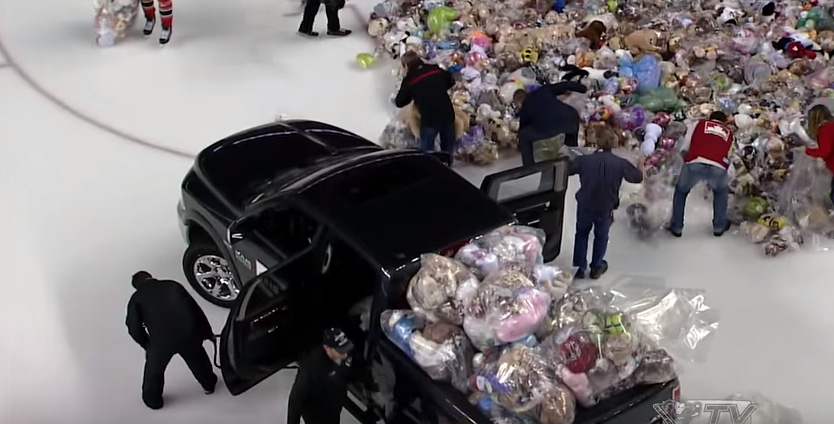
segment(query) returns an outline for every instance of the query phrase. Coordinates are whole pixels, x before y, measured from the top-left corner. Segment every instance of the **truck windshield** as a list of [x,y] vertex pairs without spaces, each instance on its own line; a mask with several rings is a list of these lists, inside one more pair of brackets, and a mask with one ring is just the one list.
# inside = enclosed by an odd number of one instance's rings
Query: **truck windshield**
[[338,228],[357,241],[384,265],[397,265],[418,258],[420,254],[439,250],[512,221],[511,215],[468,182],[433,157],[415,155],[387,159],[364,165],[333,175],[306,189],[301,195],[311,206],[325,216]]

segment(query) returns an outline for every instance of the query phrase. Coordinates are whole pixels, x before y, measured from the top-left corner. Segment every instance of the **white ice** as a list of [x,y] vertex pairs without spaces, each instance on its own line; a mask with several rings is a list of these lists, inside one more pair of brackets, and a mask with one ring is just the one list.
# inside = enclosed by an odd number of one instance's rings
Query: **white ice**
[[[181,179],[191,164],[191,159],[137,145],[127,139],[145,140],[190,155],[223,136],[273,119],[277,114],[328,121],[375,140],[390,116],[389,96],[394,86],[385,62],[372,71],[356,69],[354,56],[373,47],[363,30],[373,0],[351,0],[342,14],[343,26],[357,31],[351,38],[307,40],[294,35],[300,17],[296,0],[176,0],[173,43],[164,49],[136,34],[112,49],[95,47],[91,2],[58,0],[20,1],[0,0],[0,39],[10,57],[0,57],[1,214],[6,233],[2,245],[3,293],[0,297],[0,422],[17,424],[202,423],[282,423],[293,372],[281,372],[242,396],[232,398],[224,389],[209,397],[203,395],[181,361],[174,360],[167,375],[167,406],[157,413],[143,407],[139,395],[143,353],[129,338],[124,327],[124,306],[132,291],[128,276],[142,268],[162,277],[184,280],[180,263],[183,250],[175,211]],[[686,397],[713,398],[735,392],[760,391],[777,401],[798,407],[810,424],[831,418],[830,381],[834,374],[834,324],[828,311],[834,292],[832,255],[809,250],[770,259],[739,235],[715,240],[710,232],[708,210],[693,201],[684,238],[637,242],[619,221],[613,229],[608,257],[612,268],[606,280],[635,275],[664,278],[669,286],[707,288],[709,304],[723,311],[723,320],[708,362],[689,369],[682,379]],[[562,260],[571,255],[575,208],[572,198],[567,205]],[[201,301],[218,333],[226,312]],[[68,107],[107,125],[102,129],[67,112]],[[460,171],[476,182],[486,171],[465,166]],[[45,91],[36,92],[21,70]],[[321,13],[316,27],[323,30],[325,18]]]

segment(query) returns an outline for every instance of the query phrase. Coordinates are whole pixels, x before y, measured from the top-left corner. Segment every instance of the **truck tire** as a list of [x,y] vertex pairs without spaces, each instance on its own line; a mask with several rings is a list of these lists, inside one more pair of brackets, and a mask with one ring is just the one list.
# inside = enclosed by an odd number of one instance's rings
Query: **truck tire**
[[183,271],[190,285],[199,295],[212,304],[225,308],[230,308],[235,304],[239,291],[233,271],[227,260],[217,247],[210,243],[198,242],[190,244],[183,255]]

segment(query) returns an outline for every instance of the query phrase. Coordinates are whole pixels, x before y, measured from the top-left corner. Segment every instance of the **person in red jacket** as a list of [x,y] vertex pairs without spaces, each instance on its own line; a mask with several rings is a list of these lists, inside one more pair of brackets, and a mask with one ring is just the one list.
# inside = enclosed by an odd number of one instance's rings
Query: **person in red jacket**
[[[806,154],[812,157],[819,158],[823,160],[830,171],[834,174],[834,117],[829,109],[824,104],[819,104],[810,109],[808,118],[810,135],[816,138],[818,144],[817,148],[806,147]],[[834,202],[834,177],[833,175],[831,186],[830,197],[833,204]]]
[[685,164],[678,179],[674,192],[672,218],[668,231],[676,237],[681,237],[684,224],[684,215],[687,196],[693,187],[704,180],[713,192],[713,227],[716,238],[722,235],[731,227],[727,217],[729,192],[729,154],[733,144],[733,133],[726,125],[727,115],[720,111],[711,113],[708,119],[700,120],[688,131],[681,149]]

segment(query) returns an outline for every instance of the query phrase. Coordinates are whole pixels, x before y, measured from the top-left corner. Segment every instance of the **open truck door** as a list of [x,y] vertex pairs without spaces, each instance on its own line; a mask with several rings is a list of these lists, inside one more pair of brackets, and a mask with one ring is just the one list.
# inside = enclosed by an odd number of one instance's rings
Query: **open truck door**
[[294,309],[289,284],[278,277],[258,277],[253,281],[246,284],[240,293],[239,300],[231,310],[220,338],[220,364],[222,375],[231,395],[239,395],[296,360],[298,352],[298,344],[294,339],[294,323],[297,319],[297,313]]
[[564,215],[565,198],[567,190],[570,161],[565,157],[508,170],[486,176],[481,185],[481,190],[493,200],[510,211],[521,225],[541,228],[546,233],[546,241],[543,252],[545,262],[550,262],[560,254]]
[[277,265],[263,272],[243,285],[236,303],[231,309],[220,338],[219,355],[221,372],[231,395],[239,395],[275,373],[295,362],[301,353],[310,347],[308,310],[303,301],[306,281],[302,280],[310,259],[318,253],[317,247],[322,239],[323,227],[319,227],[310,246]]

